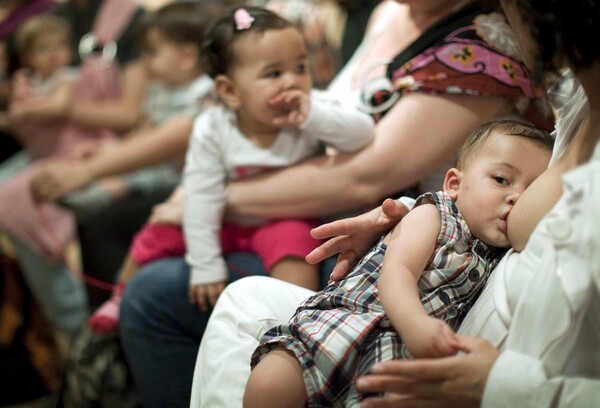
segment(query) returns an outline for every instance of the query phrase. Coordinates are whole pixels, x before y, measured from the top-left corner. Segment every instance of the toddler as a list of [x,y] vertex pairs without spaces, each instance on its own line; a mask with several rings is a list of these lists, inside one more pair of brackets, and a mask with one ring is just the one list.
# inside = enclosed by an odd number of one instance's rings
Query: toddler
[[456,168],[447,171],[442,191],[420,195],[413,208],[392,231],[384,236],[343,280],[332,283],[300,305],[289,324],[278,326],[265,333],[251,360],[253,368],[244,397],[244,407],[360,406],[360,398],[354,385],[356,378],[367,373],[378,362],[402,358],[443,357],[458,352],[454,333],[486,282],[491,272],[509,244],[506,220],[521,194],[547,167],[553,142],[547,133],[530,125],[512,121],[497,121],[485,124],[476,129],[459,152]]
[[[227,180],[257,175],[270,169],[291,165],[322,151],[324,142],[344,152],[360,149],[371,141],[374,132],[373,119],[353,108],[344,108],[321,93],[311,93],[311,80],[308,72],[305,42],[296,25],[263,8],[247,7],[232,10],[216,22],[208,34],[202,54],[208,74],[214,79],[215,90],[222,103],[203,112],[196,121],[187,158],[183,189],[177,190],[161,208],[168,219],[148,224],[136,236],[124,265],[114,297],[99,309],[89,322],[99,332],[116,330],[122,289],[141,265],[162,257],[182,255],[187,250],[187,259],[191,266],[190,300],[204,310],[213,305],[227,281],[227,270],[221,254],[237,251],[256,251],[272,276],[313,289],[318,287],[318,270],[303,259],[318,243],[308,235],[315,222],[307,220],[280,220],[272,223],[265,220],[229,219],[222,225]],[[185,196],[184,236],[173,216]]]
[[56,117],[56,113],[71,99],[100,101],[115,98],[119,89],[108,84],[102,87],[85,84],[76,69],[70,66],[73,57],[70,28],[66,21],[51,15],[40,15],[30,19],[21,26],[15,35],[16,48],[23,69],[14,75],[12,100],[9,107],[11,123],[16,136],[24,146],[24,150],[3,164],[0,182],[0,227],[21,243],[47,258],[55,261],[61,258],[65,244],[74,236],[74,224],[71,214],[52,204],[35,205],[29,189],[30,180],[38,169],[48,163],[73,157],[86,146],[117,137],[115,133],[105,128],[87,128]]
[[[193,117],[199,113],[212,90],[212,81],[204,72],[200,58],[205,29],[214,13],[212,8],[201,4],[189,1],[182,1],[168,4],[152,13],[146,14],[140,21],[137,32],[142,51],[141,61],[147,72],[150,80],[143,107],[145,120],[125,136],[143,138],[151,129],[159,129],[173,118],[182,116]],[[61,199],[62,203],[76,212],[79,219],[85,220],[117,200],[133,195],[143,196],[175,187],[180,181],[181,162],[173,161],[119,176],[105,178],[83,189],[70,194]]]
[[362,148],[372,140],[374,129],[373,119],[353,107],[345,107],[321,93],[311,91],[312,85],[308,67],[305,41],[297,26],[266,9],[246,7],[232,10],[217,22],[208,34],[203,54],[208,74],[215,80],[215,90],[223,104],[205,111],[196,122],[187,156],[184,177],[185,201],[184,226],[187,249],[186,258],[191,267],[190,300],[204,310],[213,305],[227,282],[227,270],[222,254],[234,251],[252,251],[258,254],[270,275],[312,289],[318,288],[318,272],[315,266],[307,264],[302,258],[318,245],[308,234],[314,223],[303,220],[281,220],[270,222],[260,219],[224,218],[227,181],[256,175],[271,169],[289,166],[323,151],[324,143],[340,151],[348,152]]

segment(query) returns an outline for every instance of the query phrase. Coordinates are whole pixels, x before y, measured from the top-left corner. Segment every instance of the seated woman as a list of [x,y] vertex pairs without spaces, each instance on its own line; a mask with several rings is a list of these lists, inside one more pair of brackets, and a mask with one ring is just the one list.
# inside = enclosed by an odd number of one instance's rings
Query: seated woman
[[[383,398],[376,396],[365,400],[362,406],[375,407],[403,406],[395,398],[409,398],[412,406],[587,406],[598,399],[598,347],[600,336],[595,320],[598,310],[598,229],[589,222],[597,219],[598,180],[600,116],[598,86],[600,53],[585,46],[589,37],[597,35],[598,13],[586,2],[545,2],[533,0],[504,0],[503,5],[521,39],[527,62],[542,61],[536,66],[554,74],[570,66],[580,83],[570,76],[559,83],[558,116],[555,151],[550,166],[521,197],[508,219],[508,231],[519,253],[511,251],[492,275],[490,282],[458,331],[487,339],[459,336],[459,347],[466,355],[437,360],[393,361],[374,367],[374,374],[357,380],[357,388],[364,393],[391,392]],[[270,280],[255,279],[244,280],[231,286],[223,293],[206,330],[198,358],[194,396],[203,401],[220,401],[212,390],[226,378],[229,396],[245,383],[249,369],[248,361],[261,333],[278,323],[287,321],[300,301],[311,292]],[[313,262],[339,252],[340,262],[334,278],[342,276],[373,240],[376,234],[390,227],[390,219],[398,219],[402,212],[391,200],[384,203],[388,218],[378,210],[354,219],[339,221],[318,228],[313,234],[320,239],[337,235],[308,257]],[[216,359],[212,353],[216,343],[228,345],[227,355]]]
[[[293,168],[228,186],[229,211],[242,215],[275,217],[290,216],[323,216],[344,210],[361,207],[416,183],[450,160],[474,126],[493,117],[516,112],[516,103],[532,98],[532,87],[520,62],[508,54],[516,49],[510,41],[502,42],[512,46],[502,52],[486,42],[487,33],[505,32],[507,27],[501,16],[475,2],[441,2],[430,0],[406,4],[386,0],[375,12],[363,45],[329,88],[341,101],[356,105],[360,99],[360,89],[377,79],[390,87],[384,76],[388,69],[395,88],[391,90],[392,98],[381,110],[374,143],[357,154],[342,154],[312,159]],[[193,369],[193,361],[209,314],[202,313],[185,299],[189,271],[183,259],[169,259],[143,267],[124,292],[120,325],[122,342],[144,402],[149,406],[188,406]],[[481,59],[485,59],[491,69],[474,72]],[[252,269],[245,258],[241,263],[243,273],[260,272]],[[427,189],[436,184],[428,177],[421,187]],[[376,62],[392,60],[396,60],[390,65]],[[226,396],[225,406],[233,402]],[[226,347],[218,353],[229,353]]]

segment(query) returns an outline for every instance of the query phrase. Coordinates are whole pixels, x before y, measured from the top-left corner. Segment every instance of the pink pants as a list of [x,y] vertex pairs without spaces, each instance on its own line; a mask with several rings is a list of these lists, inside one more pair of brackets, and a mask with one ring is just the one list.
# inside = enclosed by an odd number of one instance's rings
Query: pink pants
[[[316,221],[302,220],[281,220],[257,227],[247,227],[226,223],[222,226],[221,239],[221,245],[223,254],[234,252],[254,252],[260,257],[267,271],[271,270],[273,266],[284,258],[291,256],[303,259],[308,253],[318,246],[320,242],[310,236],[310,230],[318,225]],[[129,252],[137,264],[142,265],[158,259],[181,256],[185,255],[185,243],[183,233],[180,227],[166,224],[147,224],[136,234]]]

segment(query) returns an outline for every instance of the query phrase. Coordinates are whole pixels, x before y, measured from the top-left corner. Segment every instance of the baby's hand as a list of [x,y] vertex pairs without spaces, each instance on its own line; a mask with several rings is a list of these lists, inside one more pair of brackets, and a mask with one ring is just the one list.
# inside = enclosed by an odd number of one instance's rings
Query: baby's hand
[[12,97],[13,101],[22,99],[31,95],[31,83],[30,76],[31,74],[29,70],[23,68],[16,71],[13,75],[11,81]]
[[289,90],[281,93],[269,101],[270,106],[281,113],[273,119],[273,125],[284,128],[296,128],[298,127],[307,120],[310,110],[311,102],[309,96],[300,90]]
[[431,317],[424,319],[420,319],[413,329],[402,335],[403,341],[406,346],[415,358],[437,358],[450,356],[456,354],[459,350],[459,343],[455,334],[449,326],[444,322],[438,319]]
[[190,302],[197,305],[202,312],[207,312],[209,308],[214,306],[219,296],[224,289],[227,283],[224,281],[203,285],[201,284],[190,286],[188,294]]

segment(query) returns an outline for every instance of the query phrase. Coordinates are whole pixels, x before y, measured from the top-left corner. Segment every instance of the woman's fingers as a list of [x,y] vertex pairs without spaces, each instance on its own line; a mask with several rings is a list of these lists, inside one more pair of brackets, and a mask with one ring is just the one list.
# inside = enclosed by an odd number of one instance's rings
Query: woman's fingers
[[318,247],[309,253],[305,258],[307,262],[311,264],[315,264],[320,262],[329,257],[334,255],[339,254],[346,250],[351,249],[351,243],[347,236],[337,236],[326,241]]
[[311,230],[311,236],[316,239],[322,239],[335,238],[340,236],[344,236],[356,233],[360,230],[359,224],[358,217],[343,219],[334,221],[329,223],[323,224]]

